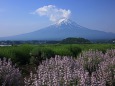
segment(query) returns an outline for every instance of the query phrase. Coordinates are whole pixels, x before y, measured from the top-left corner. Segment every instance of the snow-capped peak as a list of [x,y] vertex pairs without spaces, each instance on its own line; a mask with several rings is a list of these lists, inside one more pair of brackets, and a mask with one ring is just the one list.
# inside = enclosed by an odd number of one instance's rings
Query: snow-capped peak
[[64,18],[65,19],[60,19],[57,23],[56,21],[56,25],[60,25],[59,26],[63,24],[67,24],[65,25],[73,23],[71,21],[71,20]]

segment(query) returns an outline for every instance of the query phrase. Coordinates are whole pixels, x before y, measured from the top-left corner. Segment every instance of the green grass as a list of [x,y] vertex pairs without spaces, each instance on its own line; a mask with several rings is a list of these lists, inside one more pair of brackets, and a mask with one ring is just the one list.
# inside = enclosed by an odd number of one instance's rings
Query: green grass
[[[86,51],[90,49],[97,50],[99,50],[103,52],[104,53],[105,53],[107,49],[115,49],[115,44],[51,44],[47,45],[49,44],[35,45],[31,45],[25,44],[23,45],[17,46],[1,47],[0,48],[0,58],[6,57],[7,58],[11,58],[13,62],[18,64],[19,65],[25,65],[30,63],[30,59],[33,58],[36,60],[39,60],[39,63],[42,59],[43,60],[47,58],[53,57],[54,55],[69,56],[77,57],[81,51]],[[38,57],[37,59],[35,58]]]

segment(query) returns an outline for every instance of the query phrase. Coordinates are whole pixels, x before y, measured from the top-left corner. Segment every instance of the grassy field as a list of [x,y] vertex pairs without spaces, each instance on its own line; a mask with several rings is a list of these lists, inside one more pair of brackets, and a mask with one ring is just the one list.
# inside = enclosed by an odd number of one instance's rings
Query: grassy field
[[47,58],[54,57],[55,55],[66,56],[70,56],[77,57],[82,51],[86,51],[90,49],[102,51],[104,53],[105,53],[107,49],[115,49],[115,44],[53,44],[47,45],[49,44],[37,45],[33,45],[23,44],[25,45],[13,46],[0,47],[0,58],[6,57],[7,58],[11,58],[11,59],[13,62],[18,64],[19,65],[25,65],[30,63],[34,63],[29,61],[35,60],[35,56],[38,61],[39,59],[39,63],[42,59],[43,60]]

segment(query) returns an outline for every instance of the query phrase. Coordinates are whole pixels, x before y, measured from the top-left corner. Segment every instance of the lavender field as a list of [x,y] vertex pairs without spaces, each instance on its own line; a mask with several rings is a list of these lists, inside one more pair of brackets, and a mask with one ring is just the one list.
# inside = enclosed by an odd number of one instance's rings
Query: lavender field
[[8,61],[4,58],[3,60],[0,60],[0,85],[3,86],[115,86],[115,49],[108,49],[104,54],[102,51],[94,50],[82,51],[82,53],[78,56],[75,58],[68,56],[61,56],[57,55],[53,58],[47,59],[42,61],[35,69],[35,71],[31,71],[29,76],[23,77],[23,75],[20,70],[13,65],[10,59]]

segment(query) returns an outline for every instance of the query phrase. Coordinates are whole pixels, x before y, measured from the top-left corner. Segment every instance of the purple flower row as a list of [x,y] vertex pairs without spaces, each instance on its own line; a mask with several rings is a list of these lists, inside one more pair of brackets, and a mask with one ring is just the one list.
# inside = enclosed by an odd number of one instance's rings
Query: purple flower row
[[48,59],[42,62],[42,64],[37,67],[36,73],[31,73],[29,78],[25,78],[24,83],[25,81],[25,86],[115,86],[115,49],[110,49],[112,50],[106,50],[108,51],[104,54],[100,51],[95,51],[91,50],[83,52],[76,58],[78,59],[74,59],[71,57],[64,56],[64,57],[59,56],[55,56],[55,58]]
[[[34,73],[32,72],[31,72],[29,77],[25,77],[23,83],[24,81],[25,86],[115,86],[115,49],[109,49],[111,50],[107,50],[104,54],[100,51],[96,50],[96,51],[91,50],[82,52],[77,58],[70,57],[66,56],[61,57],[61,56],[56,55],[55,58],[47,59],[42,62],[38,67]],[[22,77],[21,73],[17,67],[13,65],[10,59],[6,60],[5,57],[2,61],[0,58],[0,86],[23,86],[21,81]]]

